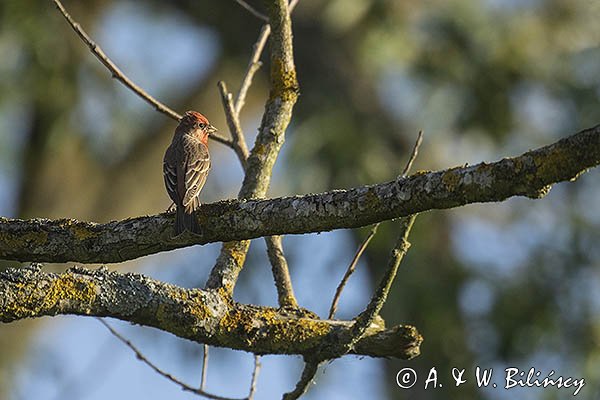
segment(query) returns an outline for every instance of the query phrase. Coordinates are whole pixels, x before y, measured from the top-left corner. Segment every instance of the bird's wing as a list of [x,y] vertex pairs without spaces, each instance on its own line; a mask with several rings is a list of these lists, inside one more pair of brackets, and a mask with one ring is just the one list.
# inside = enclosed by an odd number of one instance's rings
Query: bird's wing
[[194,210],[199,206],[198,196],[205,183],[211,166],[210,155],[207,146],[198,140],[193,139],[185,142],[184,146],[185,160],[185,175],[184,179],[185,185],[185,193],[183,197],[183,205],[188,213]]
[[169,146],[165,154],[163,161],[163,175],[166,189],[169,196],[174,203],[177,204],[179,203],[178,199],[177,184],[177,169],[175,163],[174,151],[172,147],[173,146]]

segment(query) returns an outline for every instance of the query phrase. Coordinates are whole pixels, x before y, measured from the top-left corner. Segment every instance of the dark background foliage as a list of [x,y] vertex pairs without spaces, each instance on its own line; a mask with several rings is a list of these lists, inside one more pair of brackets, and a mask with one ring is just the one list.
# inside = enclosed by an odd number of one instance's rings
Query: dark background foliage
[[[461,0],[420,2],[391,0],[302,0],[294,15],[294,46],[301,94],[270,191],[272,195],[312,192],[385,181],[400,173],[418,131],[425,130],[425,141],[414,168],[430,170],[515,155],[600,122],[600,3],[583,0]],[[478,390],[472,381],[456,389],[450,379],[451,368],[494,368],[497,373],[512,366],[587,379],[579,398],[599,397],[600,283],[600,225],[598,171],[591,171],[575,183],[558,185],[541,201],[522,199],[420,215],[411,236],[412,245],[383,314],[389,325],[406,322],[417,326],[425,338],[420,358],[407,362],[345,359],[327,366],[308,398],[348,398],[366,392],[389,399],[512,398],[556,399],[571,396],[569,389]],[[161,212],[169,203],[162,184],[161,159],[175,126],[113,80],[69,28],[50,2],[10,0],[0,3],[0,214],[21,217],[70,217],[100,221]],[[226,133],[216,82],[222,79],[237,90],[261,23],[232,1],[108,1],[64,2],[73,14],[133,80],[176,110],[199,109]],[[135,376],[142,367],[127,350],[113,350],[109,359],[105,348],[120,349],[98,324],[65,318],[0,326],[0,398],[92,398],[110,393],[139,393],[162,378],[130,379],[121,387],[104,364],[131,363],[122,373]],[[286,238],[285,243],[300,304],[325,316],[331,296],[365,230]],[[143,272],[187,287],[202,286],[219,246],[181,250],[109,267]],[[398,227],[390,221],[381,226],[341,304],[340,317],[350,318],[363,307],[386,261]],[[123,331],[181,374],[195,380],[199,375],[199,348],[152,331],[122,326]],[[274,305],[275,295],[262,241],[255,242],[235,296],[242,301]],[[232,153],[215,142],[212,146],[215,163],[204,192],[204,202],[236,196],[242,172]],[[266,399],[293,386],[300,363],[268,357],[257,395]],[[216,350],[212,363],[214,392],[243,395],[249,379],[227,381],[239,359],[250,356]],[[264,67],[255,78],[242,119],[251,144],[268,90]],[[435,365],[445,386],[425,392],[422,379],[411,391],[401,391],[395,384],[396,371],[411,366],[423,377]],[[187,396],[166,382],[167,389],[156,396]],[[60,340],[86,331],[95,340]],[[73,362],[78,351],[89,358]]]

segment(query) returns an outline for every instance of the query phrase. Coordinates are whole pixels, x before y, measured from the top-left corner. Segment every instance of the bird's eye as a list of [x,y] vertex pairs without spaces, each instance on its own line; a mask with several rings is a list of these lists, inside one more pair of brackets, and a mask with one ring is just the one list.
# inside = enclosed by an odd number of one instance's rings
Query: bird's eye
[[196,127],[203,130],[204,128],[205,130],[206,126],[204,123],[198,122],[200,123],[196,123]]

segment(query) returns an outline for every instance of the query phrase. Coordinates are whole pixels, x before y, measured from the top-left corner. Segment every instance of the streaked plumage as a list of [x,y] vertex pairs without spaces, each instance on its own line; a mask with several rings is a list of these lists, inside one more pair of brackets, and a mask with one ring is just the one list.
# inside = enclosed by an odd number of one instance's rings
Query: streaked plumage
[[201,113],[189,111],[185,113],[175,131],[172,142],[165,152],[163,163],[163,172],[165,184],[168,194],[177,207],[175,230],[177,236],[185,230],[195,233],[202,232],[193,213],[200,207],[199,195],[206,181],[211,165],[208,143],[209,134],[216,130]]

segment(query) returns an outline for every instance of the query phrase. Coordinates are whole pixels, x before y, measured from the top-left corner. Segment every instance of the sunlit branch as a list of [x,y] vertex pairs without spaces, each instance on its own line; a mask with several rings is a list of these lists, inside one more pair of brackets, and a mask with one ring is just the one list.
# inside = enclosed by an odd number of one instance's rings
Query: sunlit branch
[[198,244],[243,240],[275,235],[321,232],[344,228],[356,228],[429,210],[454,208],[473,203],[498,202],[514,196],[524,196],[536,199],[543,197],[554,183],[573,180],[589,169],[600,164],[600,125],[565,138],[551,145],[532,150],[514,158],[505,158],[497,162],[458,167],[434,172],[422,172],[403,178],[379,184],[315,194],[277,198],[249,200],[228,200],[204,205],[195,213],[204,228],[202,234],[173,236],[173,212],[99,224],[69,219],[52,220],[44,219],[21,220],[0,217],[0,259],[24,261],[103,263],[120,262],[155,253]]

